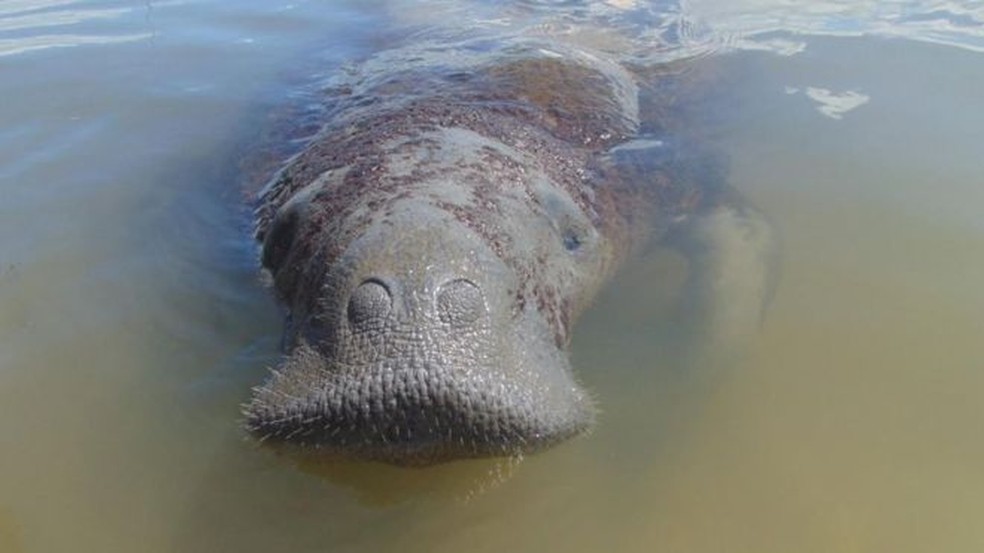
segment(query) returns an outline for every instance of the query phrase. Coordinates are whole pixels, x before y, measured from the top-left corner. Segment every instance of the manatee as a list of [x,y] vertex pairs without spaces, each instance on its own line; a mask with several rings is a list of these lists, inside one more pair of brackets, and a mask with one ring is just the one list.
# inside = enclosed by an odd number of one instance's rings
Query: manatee
[[758,326],[775,279],[776,236],[765,217],[728,185],[722,170],[676,136],[639,92],[648,85],[641,74],[599,52],[542,38],[523,38],[412,45],[384,52],[351,69],[343,83],[326,91],[327,114],[322,127],[301,152],[289,159],[258,196],[256,235],[262,246],[261,261],[286,312],[282,360],[244,408],[246,430],[262,443],[332,459],[378,461],[400,465],[427,465],[459,459],[519,455],[542,450],[588,430],[595,419],[596,406],[573,372],[568,353],[573,325],[628,255],[656,243],[678,249],[691,263],[685,292],[710,330],[708,339],[728,341]]

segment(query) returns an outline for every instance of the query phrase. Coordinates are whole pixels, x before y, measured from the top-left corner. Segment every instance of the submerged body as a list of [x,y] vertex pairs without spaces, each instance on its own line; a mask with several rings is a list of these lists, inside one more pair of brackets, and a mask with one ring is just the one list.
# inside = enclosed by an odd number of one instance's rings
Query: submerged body
[[[247,428],[265,442],[316,451],[323,455],[406,464],[427,464],[468,457],[508,455],[539,450],[590,428],[595,407],[572,373],[566,352],[574,321],[628,253],[644,242],[668,236],[692,259],[691,294],[714,310],[722,297],[745,294],[713,324],[721,333],[756,324],[769,289],[772,237],[767,225],[713,174],[676,171],[664,136],[639,136],[640,128],[659,131],[659,123],[641,124],[637,78],[621,66],[593,53],[563,45],[524,41],[494,43],[480,41],[439,57],[429,48],[398,50],[375,57],[349,84],[332,91],[331,118],[307,149],[292,159],[262,193],[257,234],[263,245],[263,265],[273,275],[274,289],[289,311],[284,360],[247,406]],[[721,275],[738,268],[740,292]]]

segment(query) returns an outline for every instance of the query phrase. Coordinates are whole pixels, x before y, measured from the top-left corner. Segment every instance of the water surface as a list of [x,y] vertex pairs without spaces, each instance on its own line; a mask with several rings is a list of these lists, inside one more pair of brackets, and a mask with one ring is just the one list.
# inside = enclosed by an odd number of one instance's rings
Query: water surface
[[[0,485],[0,552],[229,551],[474,551],[871,552],[976,551],[984,547],[984,454],[982,396],[984,388],[984,242],[980,90],[984,90],[984,9],[979,2],[785,2],[703,0],[682,4],[517,2],[504,8],[485,2],[306,3],[178,1],[151,3],[9,0],[0,5]],[[469,464],[429,472],[352,466],[326,474],[273,457],[241,439],[238,408],[277,356],[281,315],[263,285],[251,238],[244,176],[269,169],[269,142],[301,138],[304,128],[277,134],[284,113],[316,113],[317,86],[344,65],[399,37],[423,38],[449,20],[461,31],[532,27],[589,41],[627,59],[655,63],[684,58],[722,75],[702,133],[729,156],[729,179],[774,218],[786,244],[782,283],[762,331],[746,357],[713,374],[691,379],[692,361],[678,356],[672,304],[686,267],[675,256],[654,250],[627,268],[586,317],[574,338],[574,365],[603,408],[598,428],[590,435],[523,461]]]

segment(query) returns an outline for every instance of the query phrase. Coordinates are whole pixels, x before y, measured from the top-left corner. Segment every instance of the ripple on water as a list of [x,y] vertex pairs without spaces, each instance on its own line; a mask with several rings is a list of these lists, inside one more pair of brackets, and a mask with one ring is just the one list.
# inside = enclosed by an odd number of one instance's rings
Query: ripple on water
[[40,50],[98,44],[111,44],[145,40],[153,36],[140,16],[133,18],[136,11],[130,3],[116,2],[117,6],[88,7],[81,2],[58,0],[17,0],[5,2],[0,7],[0,56],[10,56]]

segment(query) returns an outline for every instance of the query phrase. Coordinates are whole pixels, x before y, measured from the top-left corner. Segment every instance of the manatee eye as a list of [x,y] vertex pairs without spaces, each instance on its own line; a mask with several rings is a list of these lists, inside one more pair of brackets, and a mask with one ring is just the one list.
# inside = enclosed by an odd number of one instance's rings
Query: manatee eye
[[263,239],[262,257],[261,261],[263,266],[275,273],[286,259],[292,245],[301,221],[301,210],[294,205],[277,214],[271,223]]
[[570,225],[563,230],[561,234],[563,244],[566,250],[573,253],[579,251],[589,243],[590,236],[588,231],[578,225]]
[[553,231],[566,251],[572,253],[579,252],[592,245],[594,238],[594,231],[589,220],[582,211],[569,197],[563,196],[554,191],[545,191],[539,197],[544,216],[553,228]]
[[572,229],[568,229],[563,234],[563,239],[564,247],[571,252],[579,250],[583,244],[582,237],[577,232]]

